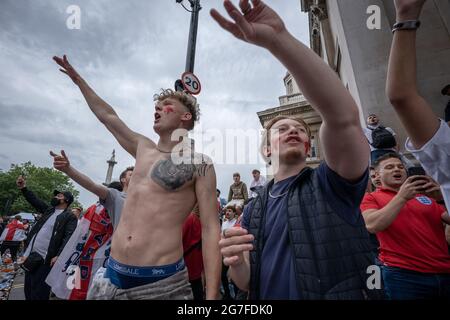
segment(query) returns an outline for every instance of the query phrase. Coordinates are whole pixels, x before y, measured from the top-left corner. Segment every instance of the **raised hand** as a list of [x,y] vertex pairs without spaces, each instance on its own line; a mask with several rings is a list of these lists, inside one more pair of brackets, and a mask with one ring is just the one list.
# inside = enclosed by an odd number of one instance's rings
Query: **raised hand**
[[62,59],[56,56],[53,57],[53,60],[61,67],[60,71],[68,75],[72,80],[75,84],[78,84],[81,78],[77,71],[75,70],[69,62],[65,54]]
[[394,3],[396,8],[397,16],[397,20],[401,21],[408,20],[417,20],[419,17],[423,6],[426,0],[394,0]]
[[236,8],[230,0],[224,0],[224,6],[227,12],[234,22],[230,21],[225,18],[216,10],[212,9],[210,13],[216,22],[223,28],[231,33],[236,37],[247,42],[261,46],[270,50],[275,46],[277,35],[287,30],[283,22],[276,12],[259,0],[252,0],[253,7],[248,0],[240,0],[239,4],[241,11]]
[[54,168],[62,172],[67,172],[70,167],[70,163],[68,158],[64,150],[61,150],[61,155],[56,154],[52,151],[50,151],[50,155],[52,156],[54,160],[53,164]]
[[21,175],[17,178],[16,183],[19,189],[22,189],[26,187],[26,182],[25,178]]

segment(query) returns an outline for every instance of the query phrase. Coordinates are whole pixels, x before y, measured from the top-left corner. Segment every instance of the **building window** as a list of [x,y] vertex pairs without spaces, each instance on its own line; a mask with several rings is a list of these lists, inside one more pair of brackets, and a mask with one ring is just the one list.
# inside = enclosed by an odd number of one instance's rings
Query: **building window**
[[288,80],[286,86],[287,91],[287,95],[290,95],[294,93],[292,92],[294,92],[292,79],[290,80]]

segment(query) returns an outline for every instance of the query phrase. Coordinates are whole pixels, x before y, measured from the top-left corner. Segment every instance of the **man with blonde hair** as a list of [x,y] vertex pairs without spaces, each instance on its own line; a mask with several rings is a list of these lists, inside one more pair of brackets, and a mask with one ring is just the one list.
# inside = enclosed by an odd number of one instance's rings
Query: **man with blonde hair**
[[[178,149],[187,134],[187,130],[191,130],[198,119],[198,106],[195,98],[184,92],[178,92],[168,89],[155,97],[156,102],[153,128],[160,138],[157,143],[142,135],[133,131],[121,120],[113,109],[92,90],[64,56],[63,58],[54,57],[55,61],[80,89],[91,110],[113,135],[125,150],[137,159],[119,223],[113,235],[111,252],[104,278],[96,277],[88,295],[91,299],[192,299],[192,293],[183,259],[182,230],[183,223],[193,207],[198,201],[204,243],[202,247],[206,280],[206,299],[214,299],[218,297],[221,262],[218,244],[220,232],[216,208],[216,178],[213,166],[206,157],[187,148]],[[173,139],[173,135],[177,130],[181,132],[180,139]]]
[[239,2],[240,10],[227,0],[223,4],[233,21],[228,20],[215,10],[211,12],[214,19],[225,29],[239,39],[268,49],[292,74],[306,98],[320,114],[323,121],[321,129],[321,143],[325,161],[316,169],[307,168],[306,161],[311,145],[311,131],[303,120],[292,117],[277,117],[268,123],[262,152],[267,161],[276,167],[273,180],[263,187],[245,209],[241,228],[233,228],[226,230],[220,244],[225,264],[230,266],[231,278],[240,289],[250,292],[250,299],[365,299],[373,295],[367,287],[367,267],[373,263],[369,236],[360,213],[359,204],[364,194],[368,180],[369,148],[360,123],[357,105],[334,71],[318,56],[290,34],[279,16],[260,0],[243,0]]

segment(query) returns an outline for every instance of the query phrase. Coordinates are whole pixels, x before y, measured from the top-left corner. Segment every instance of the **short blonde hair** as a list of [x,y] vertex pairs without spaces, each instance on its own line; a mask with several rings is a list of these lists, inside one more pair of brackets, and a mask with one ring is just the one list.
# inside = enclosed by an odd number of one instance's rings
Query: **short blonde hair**
[[279,115],[269,121],[264,128],[262,135],[260,150],[262,156],[265,161],[270,164],[270,160],[264,153],[264,148],[270,146],[270,137],[271,139],[270,133],[271,129],[274,125],[276,123],[282,120],[286,119],[290,119],[296,121],[302,125],[305,129],[309,140],[311,140],[311,131],[310,127],[301,117],[297,116],[291,116]]
[[154,101],[160,102],[166,99],[171,98],[177,99],[181,103],[187,108],[192,116],[192,118],[188,125],[187,130],[191,130],[194,128],[195,122],[199,120],[200,116],[200,112],[199,105],[196,98],[190,94],[184,91],[175,91],[171,89],[161,89],[161,93],[153,95]]

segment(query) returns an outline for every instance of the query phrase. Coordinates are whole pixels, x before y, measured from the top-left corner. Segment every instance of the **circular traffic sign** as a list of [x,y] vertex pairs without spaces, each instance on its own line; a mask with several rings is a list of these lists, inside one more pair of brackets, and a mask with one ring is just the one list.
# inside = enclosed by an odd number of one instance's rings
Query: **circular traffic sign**
[[193,73],[189,72],[184,72],[181,77],[181,79],[184,89],[190,93],[194,95],[198,95],[200,93],[201,89],[201,85],[199,80]]

